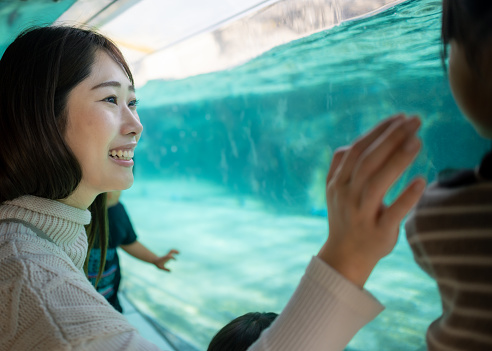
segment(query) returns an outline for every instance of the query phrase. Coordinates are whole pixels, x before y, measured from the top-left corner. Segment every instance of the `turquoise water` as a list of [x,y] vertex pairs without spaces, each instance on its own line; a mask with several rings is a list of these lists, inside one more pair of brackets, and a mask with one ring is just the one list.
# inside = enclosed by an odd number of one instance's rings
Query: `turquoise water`
[[[406,2],[373,17],[347,23],[276,48],[236,68],[177,81],[152,81],[137,91],[140,102],[139,111],[145,130],[137,151],[135,186],[123,194],[122,200],[127,207],[141,241],[161,254],[173,247],[182,251],[177,261],[170,264],[171,274],[164,273],[122,254],[124,282],[123,287],[136,305],[200,350],[204,350],[215,332],[234,317],[250,311],[281,311],[297,284],[312,255],[316,254],[327,236],[326,209],[324,202],[324,179],[334,150],[352,140],[385,117],[401,111],[422,116],[423,149],[412,167],[394,187],[388,201],[417,173],[432,181],[440,170],[447,168],[473,167],[490,145],[466,123],[453,101],[440,60],[440,1],[422,0]],[[348,350],[424,350],[426,326],[441,313],[440,303],[435,284],[415,265],[403,232],[395,250],[377,266],[366,286],[387,308],[381,315],[357,334],[349,345]]]
[[20,32],[32,26],[45,26],[51,24],[74,4],[77,0],[51,1],[0,1],[0,31],[0,57],[7,47],[15,38]]

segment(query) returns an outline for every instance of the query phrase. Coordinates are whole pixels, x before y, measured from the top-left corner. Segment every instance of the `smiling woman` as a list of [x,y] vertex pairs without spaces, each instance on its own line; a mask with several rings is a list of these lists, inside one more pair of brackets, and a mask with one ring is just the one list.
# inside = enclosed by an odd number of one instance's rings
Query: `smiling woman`
[[[68,27],[43,27],[24,32],[8,47],[0,62],[0,130],[5,131],[0,141],[0,302],[0,350],[157,350],[156,346],[143,339],[119,312],[113,309],[88,281],[83,271],[88,248],[92,247],[98,227],[101,252],[101,270],[104,265],[106,243],[105,192],[128,188],[133,184],[132,156],[143,129],[136,110],[136,101],[132,75],[120,52],[112,42],[92,31]],[[248,350],[265,351],[332,350],[342,350],[355,333],[381,311],[382,307],[363,287],[375,264],[393,248],[401,221],[423,191],[423,182],[417,179],[389,207],[382,206],[383,195],[413,160],[419,149],[416,133],[420,124],[419,119],[400,115],[386,120],[351,146],[336,152],[327,182],[330,224],[330,237],[306,269],[306,273],[288,304],[276,320]]]
[[90,75],[72,90],[69,95],[67,104],[68,120],[65,138],[70,148],[74,153],[82,168],[83,178],[71,197],[62,201],[68,204],[82,209],[87,208],[98,194],[109,191],[127,189],[133,184],[133,160],[129,155],[133,156],[134,150],[140,138],[143,128],[139,120],[136,108],[135,90],[132,83],[121,66],[116,63],[105,51],[98,51],[95,56],[95,60]]
[[[107,245],[105,204],[107,191],[125,189],[133,184],[132,165],[128,152],[132,154],[142,131],[136,110],[132,75],[121,53],[111,41],[91,31],[67,27],[43,27],[25,31],[8,47],[0,62],[1,93],[5,98],[0,101],[0,129],[10,131],[0,142],[0,188],[1,282],[0,295],[6,306],[0,316],[0,349],[16,350],[41,349],[95,349],[120,350],[133,344],[148,349],[156,348],[141,337],[92,287],[83,274],[84,262],[98,232],[103,265]],[[127,153],[126,160],[109,156],[113,153]]]

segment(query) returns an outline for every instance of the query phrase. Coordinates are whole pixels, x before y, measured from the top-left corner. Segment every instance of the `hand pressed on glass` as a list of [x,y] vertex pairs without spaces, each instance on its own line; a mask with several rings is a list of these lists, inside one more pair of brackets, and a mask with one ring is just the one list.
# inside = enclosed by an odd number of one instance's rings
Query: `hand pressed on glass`
[[391,186],[412,162],[420,149],[420,142],[415,135],[421,123],[417,117],[406,118],[403,114],[385,120],[368,133],[349,146],[340,149],[335,153],[326,182],[329,228],[329,237],[318,256],[345,277],[362,288],[373,268],[380,259],[390,253],[397,241],[400,223],[404,217],[419,199],[425,187],[425,181],[419,178],[414,180],[410,184],[390,206],[383,205],[383,198]]

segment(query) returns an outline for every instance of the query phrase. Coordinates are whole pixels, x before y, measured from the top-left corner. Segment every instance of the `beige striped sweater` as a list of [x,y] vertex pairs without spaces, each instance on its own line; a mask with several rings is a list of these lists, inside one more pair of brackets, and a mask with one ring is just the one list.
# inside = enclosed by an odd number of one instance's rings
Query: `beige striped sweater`
[[492,350],[492,152],[484,158],[478,170],[462,172],[444,181],[440,181],[429,186],[415,210],[410,216],[406,224],[407,237],[416,261],[424,271],[436,280],[441,297],[443,314],[428,327],[427,338],[428,351],[446,351],[465,350],[469,351]]

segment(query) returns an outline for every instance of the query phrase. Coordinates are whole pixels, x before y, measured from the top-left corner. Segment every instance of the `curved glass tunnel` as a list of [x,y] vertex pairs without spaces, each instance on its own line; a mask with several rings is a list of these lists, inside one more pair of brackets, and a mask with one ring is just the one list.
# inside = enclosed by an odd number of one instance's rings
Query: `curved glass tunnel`
[[[236,316],[252,311],[280,312],[297,285],[311,256],[315,255],[328,235],[324,189],[324,179],[335,149],[350,142],[387,116],[400,112],[421,115],[423,125],[420,134],[423,141],[422,151],[412,167],[394,186],[386,200],[390,202],[414,175],[422,175],[432,182],[439,171],[449,168],[474,167],[491,143],[479,137],[464,119],[453,101],[440,57],[440,0],[413,0],[403,2],[368,16],[351,16],[351,21],[335,21],[336,26],[276,46],[262,54],[209,73],[170,80],[171,65],[165,79],[147,75],[136,91],[140,101],[138,111],[144,126],[144,133],[136,151],[135,184],[121,196],[141,241],[157,253],[166,253],[171,247],[181,250],[178,260],[170,264],[171,274],[164,273],[121,252],[124,295],[140,310],[182,341],[182,349],[204,350],[215,332]],[[379,317],[360,331],[348,346],[347,350],[425,350],[426,326],[442,312],[435,284],[414,262],[402,229],[397,247],[376,268],[366,286],[387,308]],[[0,14],[7,19],[3,26],[0,44],[3,49],[24,25],[53,22],[77,1],[30,2],[31,11],[0,2]],[[119,12],[131,8],[132,1],[123,1]],[[196,61],[200,61],[200,52],[190,51]],[[102,18],[117,18],[118,10]],[[85,22],[101,13],[101,6]],[[210,33],[202,28],[195,33]]]
[[[393,188],[399,192],[414,175],[421,174],[431,182],[438,172],[449,167],[473,167],[491,144],[477,136],[465,121],[453,101],[440,59],[440,1],[409,1],[372,17],[351,22],[277,47],[239,67],[177,81],[151,81],[137,91],[141,100],[139,112],[146,129],[137,153],[135,186],[122,197],[144,242],[163,252],[172,247],[182,250],[178,260],[172,264],[173,273],[165,277],[130,258],[124,262],[125,289],[141,308],[200,349],[204,349],[215,332],[234,317],[249,311],[280,311],[295,288],[311,256],[317,252],[327,235],[326,210],[324,199],[324,179],[334,150],[352,140],[385,117],[401,111],[422,116],[423,126],[420,134],[425,145],[414,165]],[[399,242],[393,253],[381,261],[367,284],[367,288],[386,305],[386,310],[373,322],[360,331],[349,346],[349,350],[425,350],[425,331],[428,324],[440,314],[441,308],[435,284],[415,264],[402,230]]]

